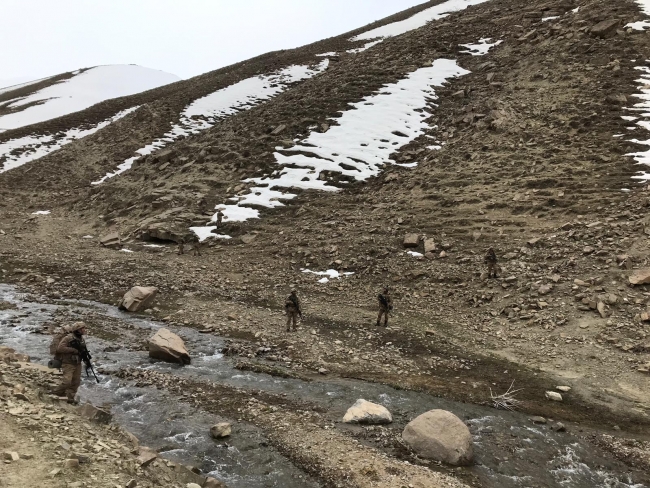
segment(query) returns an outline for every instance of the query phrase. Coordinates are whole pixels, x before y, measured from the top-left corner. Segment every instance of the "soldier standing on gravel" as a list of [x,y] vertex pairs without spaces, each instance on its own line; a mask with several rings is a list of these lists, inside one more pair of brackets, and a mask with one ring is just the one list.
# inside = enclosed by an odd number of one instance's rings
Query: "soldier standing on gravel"
[[198,235],[194,234],[192,234],[191,239],[191,241],[193,245],[192,252],[193,250],[193,256],[201,256],[201,250],[202,244]]
[[184,253],[185,238],[183,237],[181,237],[178,242],[177,253],[177,255],[183,255]]
[[68,329],[69,333],[62,338],[56,349],[56,358],[62,362],[61,368],[63,373],[62,383],[51,392],[58,396],[66,396],[68,403],[74,404],[78,403],[75,397],[81,382],[81,372],[82,368],[81,349],[86,347],[83,337],[86,333],[86,325],[82,322],[76,322]]
[[497,258],[495,252],[493,248],[489,248],[484,259],[484,262],[487,266],[488,278],[494,277],[495,279],[497,276]]
[[219,228],[221,226],[223,217],[224,215],[221,209],[219,209],[216,214],[216,220],[217,228]]
[[297,292],[294,288],[285,302],[285,309],[287,316],[287,321],[286,330],[288,333],[291,329],[290,325],[293,321],[293,330],[296,331],[298,326],[296,325],[298,316],[302,317],[300,302],[297,296]]
[[377,320],[376,326],[380,326],[382,315],[384,316],[384,327],[388,327],[388,316],[393,307],[388,287],[385,287],[382,293],[378,295],[379,312]]

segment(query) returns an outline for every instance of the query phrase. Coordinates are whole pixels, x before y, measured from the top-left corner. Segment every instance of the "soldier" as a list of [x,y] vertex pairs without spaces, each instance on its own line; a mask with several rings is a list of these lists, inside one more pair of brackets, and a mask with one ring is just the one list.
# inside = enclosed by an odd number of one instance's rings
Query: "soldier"
[[285,302],[285,309],[287,316],[287,321],[286,330],[288,333],[291,329],[290,326],[293,321],[293,330],[296,331],[298,326],[296,324],[298,315],[302,320],[302,315],[300,303],[296,293],[297,293],[295,289],[292,289],[290,295]]
[[384,327],[387,327],[388,321],[388,316],[393,307],[392,304],[392,300],[390,296],[388,287],[384,287],[382,294],[378,294],[379,311],[376,326],[380,326],[382,315],[384,316]]
[[223,217],[224,215],[221,209],[219,209],[216,214],[216,220],[217,228],[219,228],[221,226]]
[[183,255],[184,253],[185,238],[183,237],[181,237],[178,242],[177,253],[177,255]]
[[494,277],[495,279],[497,276],[497,258],[493,248],[489,248],[484,258],[484,262],[487,266],[488,278]]
[[199,236],[193,233],[191,237],[191,241],[193,245],[193,256],[201,256],[201,251],[202,243],[199,238]]
[[86,333],[86,325],[82,322],[76,322],[68,329],[69,333],[62,338],[56,349],[55,358],[62,362],[61,368],[63,373],[62,383],[51,392],[58,396],[66,396],[68,403],[75,404],[79,402],[76,399],[76,394],[81,382],[82,359],[79,351],[86,346],[83,337]]

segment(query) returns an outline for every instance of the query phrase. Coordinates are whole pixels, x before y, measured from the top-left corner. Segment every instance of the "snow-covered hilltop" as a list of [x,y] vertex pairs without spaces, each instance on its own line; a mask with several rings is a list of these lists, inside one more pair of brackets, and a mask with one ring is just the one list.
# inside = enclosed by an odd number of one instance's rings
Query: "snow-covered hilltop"
[[23,89],[36,84],[32,82],[12,87],[0,88],[0,93],[5,99],[15,91],[16,97],[0,102],[0,131],[10,130],[56,118],[85,109],[106,100],[131,95],[172,83],[181,80],[178,76],[168,73],[135,65],[109,65],[74,71],[71,77],[26,94]]

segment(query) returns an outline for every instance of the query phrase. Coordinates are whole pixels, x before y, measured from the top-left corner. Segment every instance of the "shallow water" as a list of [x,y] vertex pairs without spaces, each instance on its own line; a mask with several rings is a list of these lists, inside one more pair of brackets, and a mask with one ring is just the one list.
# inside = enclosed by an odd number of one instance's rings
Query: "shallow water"
[[[145,352],[119,351],[94,353],[96,364],[108,372],[128,366],[159,371],[214,383],[281,394],[318,404],[335,417],[342,417],[346,409],[359,398],[383,404],[390,410],[398,426],[423,412],[436,408],[452,411],[467,422],[474,438],[476,464],[466,469],[479,478],[482,486],[500,488],[538,487],[613,488],[643,488],[643,484],[633,484],[625,466],[606,457],[594,447],[571,434],[554,432],[547,426],[533,425],[526,415],[446,400],[422,393],[398,390],[380,384],[338,379],[321,379],[309,382],[235,370],[233,361],[218,352],[224,344],[224,339],[187,328],[167,327],[183,337],[193,356],[193,364],[183,367],[149,360]],[[319,485],[275,450],[267,446],[262,432],[254,426],[235,422],[235,434],[225,442],[216,442],[209,437],[209,427],[222,419],[199,410],[153,387],[140,388],[111,376],[105,376],[101,384],[85,381],[80,392],[82,399],[98,404],[111,404],[114,420],[136,435],[145,445],[164,450],[164,457],[199,467],[233,487],[310,487]],[[0,284],[0,299],[17,304],[18,309],[0,311],[0,343],[31,355],[33,362],[46,363],[50,336],[33,333],[60,308],[83,313],[91,311],[115,318],[130,326],[154,330],[163,325],[126,314],[111,306],[85,301],[48,304],[29,302],[11,286]],[[88,344],[97,352],[110,344],[91,337]]]

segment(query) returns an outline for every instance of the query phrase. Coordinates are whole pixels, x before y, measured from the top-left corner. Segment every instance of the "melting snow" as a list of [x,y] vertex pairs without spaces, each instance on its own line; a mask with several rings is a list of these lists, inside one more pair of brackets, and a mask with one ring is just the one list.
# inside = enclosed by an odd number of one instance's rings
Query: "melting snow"
[[90,135],[107,126],[111,123],[135,111],[139,107],[134,107],[123,111],[93,127],[84,129],[80,128],[74,128],[63,132],[59,132],[53,135],[32,135],[6,141],[0,143],[0,173],[13,169],[29,162],[47,155],[74,141]]
[[92,68],[65,80],[56,83],[10,104],[8,108],[16,110],[27,105],[31,105],[19,111],[5,115],[0,117],[0,128],[7,130],[13,129],[41,122],[82,110],[105,100],[134,94],[181,80],[176,76],[171,74],[134,65],[111,65]]
[[468,49],[460,52],[470,54],[474,56],[482,56],[487,54],[491,48],[497,46],[504,41],[500,40],[490,44],[491,38],[483,38],[478,40],[478,44],[460,44],[461,48],[462,46]]
[[258,104],[275,96],[283,91],[291,84],[312,77],[328,68],[329,60],[325,59],[314,68],[308,66],[294,65],[269,75],[262,75],[246,79],[194,101],[181,113],[178,123],[172,125],[171,130],[160,138],[142,148],[135,151],[137,155],[125,160],[114,172],[110,172],[92,184],[97,185],[130,169],[133,162],[162,148],[180,138],[192,135],[208,129],[226,117],[251,108]]
[[345,52],[349,53],[353,53],[354,54],[362,52],[384,41],[380,39],[378,40],[372,41],[365,44],[364,45],[363,47],[350,49]]
[[324,53],[318,54],[315,56],[321,57],[325,57],[334,56],[338,53],[334,52],[328,52]]
[[[636,80],[640,84],[638,88],[640,92],[632,96],[642,100],[627,109],[638,113],[638,117],[627,116],[623,116],[623,120],[632,121],[636,120],[636,125],[631,127],[627,127],[628,131],[640,127],[650,131],[650,68],[643,66],[637,66],[636,69],[642,72],[640,78]],[[634,158],[640,165],[650,166],[650,149],[628,154]],[[650,180],[650,172],[646,171],[639,171],[638,175],[633,178],[643,180]],[[631,142],[646,146],[650,146],[650,140],[643,140],[633,139]]]
[[48,210],[39,210],[41,211],[36,211],[31,214],[33,215],[48,215],[52,212]]
[[313,274],[319,276],[324,276],[317,283],[327,283],[331,279],[339,279],[343,276],[348,276],[354,274],[353,272],[347,272],[341,273],[338,271],[333,269],[329,269],[325,271],[319,272],[314,271],[307,269],[303,269],[302,272],[307,273]]
[[217,234],[213,233],[217,228],[217,226],[204,226],[202,227],[190,227],[190,231],[194,232],[198,237],[200,242],[202,242],[209,238],[230,239],[232,237],[225,235]]
[[369,40],[379,38],[396,36],[421,27],[432,21],[446,17],[450,13],[463,10],[472,5],[484,3],[489,0],[449,0],[440,4],[420,12],[405,20],[389,24],[369,31],[356,36],[351,39],[352,41],[365,40]]
[[545,22],[557,19],[560,17],[558,16],[551,16],[547,17],[544,17],[540,20],[543,22]]
[[84,239],[92,239],[95,237],[91,235],[86,235],[81,237]]
[[[625,27],[629,27],[635,30],[644,30],[650,28],[650,21],[646,20],[635,22],[627,24]],[[635,0],[640,7],[643,13],[650,16],[650,0]]]
[[[344,112],[325,133],[313,132],[300,143],[288,149],[279,148],[274,155],[277,163],[281,168],[270,176],[249,179],[243,181],[260,185],[251,188],[249,194],[235,197],[236,204],[218,206],[230,221],[241,221],[259,217],[259,210],[242,207],[244,203],[270,208],[282,206],[281,200],[292,199],[297,195],[275,190],[286,188],[314,189],[333,192],[340,190],[320,178],[322,171],[335,172],[360,181],[377,175],[386,164],[397,164],[389,158],[392,153],[422,135],[429,126],[425,121],[430,115],[421,111],[437,98],[433,86],[442,86],[448,79],[470,73],[457,65],[454,60],[438,59],[429,67],[420,68],[396,83],[386,85],[377,93],[350,105],[351,109]],[[407,163],[404,167],[413,167],[418,163]]]
[[[5,87],[0,88],[0,94],[26,87],[27,86],[35,84],[48,79],[51,77],[47,77],[40,79],[36,80],[22,83]],[[2,103],[6,103],[8,102],[4,102]],[[18,99],[13,99],[16,100]]]
[[132,253],[135,252],[131,250],[126,248],[121,249],[120,251],[128,253]]
[[412,256],[413,257],[418,258],[423,257],[423,254],[418,252],[412,251],[406,251],[406,254],[408,254]]

